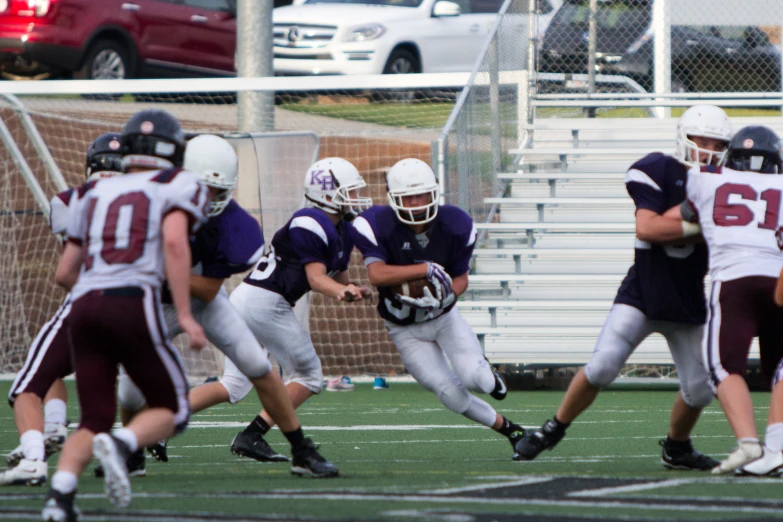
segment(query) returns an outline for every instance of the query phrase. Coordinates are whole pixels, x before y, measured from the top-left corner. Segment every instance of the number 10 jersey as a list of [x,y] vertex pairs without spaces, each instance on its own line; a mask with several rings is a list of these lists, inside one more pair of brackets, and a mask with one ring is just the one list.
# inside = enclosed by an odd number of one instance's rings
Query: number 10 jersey
[[160,286],[164,276],[164,267],[161,226],[164,218],[170,211],[181,210],[187,213],[191,226],[197,226],[206,221],[205,211],[208,201],[208,192],[195,173],[180,168],[131,174],[89,182],[78,190],[78,200],[70,207],[67,232],[68,240],[82,246],[83,264],[78,281],[72,292],[74,300],[90,290],[139,285]]
[[710,274],[713,281],[727,281],[750,276],[765,276],[777,278],[783,268],[783,230],[780,226],[781,198],[783,191],[783,176],[750,172],[742,172],[724,168],[693,168],[688,173],[687,195],[689,203],[697,213],[709,251]]

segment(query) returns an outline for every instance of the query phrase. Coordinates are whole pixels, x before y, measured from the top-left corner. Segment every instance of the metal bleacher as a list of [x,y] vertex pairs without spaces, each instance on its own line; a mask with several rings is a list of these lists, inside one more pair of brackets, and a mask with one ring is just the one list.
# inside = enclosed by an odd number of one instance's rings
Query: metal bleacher
[[[676,119],[605,119],[548,119],[532,125],[532,146],[509,151],[517,157],[516,172],[499,173],[498,178],[508,184],[505,197],[484,199],[498,209],[494,219],[476,225],[480,232],[468,291],[458,304],[460,311],[473,327],[492,363],[521,364],[533,367],[580,365],[588,361],[604,320],[610,309],[618,287],[633,261],[635,229],[633,203],[625,190],[624,173],[633,162],[649,152],[674,153]],[[628,363],[658,365],[671,364],[671,356],[662,335],[653,335],[642,343]],[[780,132],[783,128],[783,119],[765,118],[765,122]],[[750,124],[751,118],[733,118],[735,129]]]

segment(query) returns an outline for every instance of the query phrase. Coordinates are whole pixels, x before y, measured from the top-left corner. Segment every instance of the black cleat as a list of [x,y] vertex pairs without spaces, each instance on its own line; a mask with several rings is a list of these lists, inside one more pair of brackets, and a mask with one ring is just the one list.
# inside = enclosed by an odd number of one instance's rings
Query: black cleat
[[514,445],[515,453],[512,460],[521,461],[519,460],[529,461],[534,459],[545,449],[553,449],[565,435],[565,429],[558,429],[554,421],[548,420],[543,425],[541,429],[537,430],[528,430],[524,434]]
[[42,513],[42,520],[45,522],[78,522],[80,514],[78,510],[74,508],[74,504],[75,491],[68,494],[64,494],[54,489],[50,489],[47,495]]
[[499,401],[505,399],[507,395],[507,388],[506,383],[502,376],[494,368],[486,357],[484,357],[487,362],[492,370],[495,380],[495,387],[491,393],[490,391],[490,396]]
[[[147,475],[146,467],[146,458],[143,449],[139,449],[128,457],[126,461],[126,464],[128,472],[128,477],[142,477]],[[105,478],[104,468],[99,464],[93,469],[95,477],[101,478]]]
[[167,449],[167,439],[163,439],[155,444],[146,448],[150,455],[154,457],[157,461],[164,462],[168,462]]
[[291,473],[302,476],[307,475],[317,478],[335,477],[339,475],[339,469],[319,454],[311,439],[305,438],[302,444],[296,447],[292,447],[292,452],[293,456],[291,469]]
[[661,439],[658,444],[662,447],[662,453],[661,462],[665,468],[680,470],[696,470],[703,471],[710,470],[720,465],[719,461],[701,453],[693,448],[689,441],[687,450],[675,450],[668,444],[666,439]]
[[232,453],[238,456],[250,458],[254,459],[260,462],[288,462],[290,459],[286,456],[278,453],[271,448],[260,433],[244,432],[238,434],[234,439],[230,448]]

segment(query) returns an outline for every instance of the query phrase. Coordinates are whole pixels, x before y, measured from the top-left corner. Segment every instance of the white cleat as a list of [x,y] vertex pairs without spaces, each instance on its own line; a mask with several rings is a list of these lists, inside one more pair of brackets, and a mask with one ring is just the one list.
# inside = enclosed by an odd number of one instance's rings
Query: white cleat
[[771,451],[764,445],[762,457],[741,467],[735,471],[737,475],[756,476],[780,476],[781,471],[783,471],[783,452],[778,451],[776,452]]
[[47,458],[61,450],[68,435],[68,429],[64,424],[50,423],[46,423],[45,426],[44,435],[45,453]]
[[112,504],[118,507],[127,507],[131,500],[131,491],[126,464],[127,453],[123,443],[106,433],[100,433],[93,438],[93,455],[99,460],[104,471],[105,492]]
[[717,475],[731,473],[737,469],[750,463],[762,457],[763,453],[762,445],[758,442],[741,442],[736,450],[717,466],[711,470],[711,473]]
[[[68,431],[66,425],[51,423],[46,423],[44,433],[44,440],[45,458],[49,458],[52,455],[60,451],[68,435]],[[24,455],[21,444],[16,448],[6,455],[6,462],[9,468],[16,467],[24,457]]]
[[0,485],[26,485],[30,486],[46,484],[48,470],[47,463],[42,460],[34,460],[22,459],[17,466],[0,473]]

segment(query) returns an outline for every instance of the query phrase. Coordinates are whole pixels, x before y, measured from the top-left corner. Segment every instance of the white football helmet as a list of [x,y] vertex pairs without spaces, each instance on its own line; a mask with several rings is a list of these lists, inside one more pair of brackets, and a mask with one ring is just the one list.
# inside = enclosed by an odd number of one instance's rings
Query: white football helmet
[[[437,216],[440,194],[440,188],[432,168],[426,163],[418,159],[408,158],[399,161],[391,168],[387,175],[387,195],[390,206],[394,209],[399,220],[404,223],[412,225],[429,223]],[[408,207],[403,204],[403,197],[429,193],[429,202],[422,206]]]
[[[695,105],[686,110],[679,119],[677,127],[676,150],[676,158],[682,163],[688,166],[697,167],[704,165],[722,165],[726,155],[728,144],[734,134],[731,123],[723,110],[713,105]],[[727,147],[720,151],[715,151],[700,148],[689,138],[693,136],[706,137],[725,141]],[[708,154],[707,161],[703,163],[699,161],[700,153]]]
[[232,146],[224,139],[216,135],[202,134],[190,140],[187,144],[184,156],[184,168],[197,174],[202,181],[208,186],[220,189],[219,193],[212,199],[208,215],[210,217],[219,215],[223,212],[230,201],[238,179],[238,158]]
[[309,206],[318,208],[330,214],[342,214],[343,218],[350,220],[364,210],[372,206],[372,198],[365,196],[360,196],[358,191],[367,186],[356,167],[350,162],[341,158],[333,157],[320,160],[310,166],[305,176],[304,185],[305,198]]

